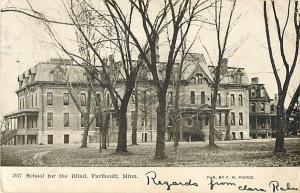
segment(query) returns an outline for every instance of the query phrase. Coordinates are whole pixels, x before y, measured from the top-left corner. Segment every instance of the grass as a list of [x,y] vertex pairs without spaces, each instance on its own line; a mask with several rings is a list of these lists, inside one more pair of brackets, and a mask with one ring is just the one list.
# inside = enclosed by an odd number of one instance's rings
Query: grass
[[[253,167],[276,166],[300,166],[300,139],[285,140],[285,147],[288,151],[283,155],[279,156],[273,153],[274,141],[267,140],[263,141],[253,140],[243,141],[217,142],[218,148],[212,148],[207,147],[207,143],[202,142],[190,143],[180,143],[176,152],[171,143],[166,143],[166,152],[167,158],[162,160],[154,160],[155,144],[140,144],[137,146],[128,146],[129,153],[119,154],[115,152],[115,146],[111,146],[106,150],[99,154],[98,144],[89,144],[89,147],[84,149],[79,148],[80,144],[66,145],[45,145],[11,146],[1,147],[1,165],[46,166],[56,166],[65,167],[75,166],[91,167],[96,166],[107,167],[105,166],[114,167],[179,167],[190,166],[205,167],[209,166],[212,167],[237,166],[242,167],[246,166]],[[32,157],[36,157],[34,155],[48,151],[40,158],[42,162],[36,162],[32,161]],[[38,163],[38,165],[31,164]]]

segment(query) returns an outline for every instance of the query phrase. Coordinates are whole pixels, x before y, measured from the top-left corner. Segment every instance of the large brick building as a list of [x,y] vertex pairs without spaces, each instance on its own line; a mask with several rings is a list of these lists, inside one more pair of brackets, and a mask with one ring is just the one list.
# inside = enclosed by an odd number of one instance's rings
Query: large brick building
[[[83,130],[82,117],[77,109],[68,92],[65,84],[60,78],[57,66],[63,64],[70,76],[70,81],[77,85],[77,95],[82,106],[84,106],[86,101],[85,73],[80,67],[72,64],[70,60],[51,59],[50,61],[40,63],[24,72],[18,77],[19,87],[16,92],[18,97],[18,111],[5,115],[5,119],[8,124],[6,134],[2,137],[2,141],[11,144],[53,144],[80,143],[82,138]],[[180,91],[180,136],[181,140],[190,141],[203,140],[208,139],[208,133],[209,123],[208,118],[210,110],[212,91],[213,77],[215,66],[208,66],[202,54],[189,54],[185,62],[188,65],[182,76]],[[216,138],[224,141],[225,133],[229,132],[231,139],[248,139],[250,131],[249,124],[249,89],[250,83],[243,68],[231,67],[227,66],[228,61],[224,60],[222,67],[222,71],[220,87],[217,102],[217,112],[215,122]],[[138,84],[138,103],[139,108],[138,115],[137,136],[138,142],[154,142],[156,138],[156,108],[157,104],[155,92],[149,72],[145,71],[143,77]],[[110,121],[107,138],[109,142],[117,142],[117,128],[118,124],[112,109],[111,110]],[[133,115],[135,112],[135,97],[133,96],[128,108],[127,114],[128,122],[128,140],[130,143],[133,123]],[[99,133],[97,122],[96,120],[91,126],[89,134],[89,142],[97,142]],[[172,83],[169,88],[167,97],[168,109],[170,109],[174,100],[175,89]],[[168,117],[166,136],[166,140],[172,140],[174,135],[172,120]],[[102,88],[98,85],[96,92],[107,97],[109,102],[109,95],[103,92]],[[164,76],[164,71],[161,69],[161,76]]]
[[260,83],[258,77],[255,77],[251,79],[251,83],[249,96],[250,100],[250,118],[249,116],[250,124],[250,134],[252,138],[263,137],[261,138],[266,138],[270,136],[275,133],[276,123],[276,108],[277,98],[275,95],[275,100],[271,99],[267,92],[265,86],[264,88],[264,84]]

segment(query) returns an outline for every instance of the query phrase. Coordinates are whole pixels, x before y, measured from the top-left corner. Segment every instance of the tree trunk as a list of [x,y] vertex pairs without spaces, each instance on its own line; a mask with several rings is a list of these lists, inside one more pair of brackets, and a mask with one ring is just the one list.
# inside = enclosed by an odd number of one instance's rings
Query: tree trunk
[[[179,105],[179,96],[180,84],[181,76],[179,76],[179,78],[176,82],[175,94],[174,109],[173,119],[174,127],[174,145],[174,146],[176,150],[179,144],[179,135],[180,137],[179,130],[180,124],[178,119],[179,119],[180,114]],[[180,71],[179,73],[181,73]]]
[[214,90],[213,95],[211,107],[211,113],[209,117],[209,145],[211,147],[215,145],[214,141],[214,137],[215,123],[216,106],[217,98],[217,92],[218,91]]
[[277,120],[276,131],[276,135],[275,148],[274,152],[278,153],[279,152],[285,152],[284,145],[284,132],[286,125],[286,118],[284,108],[284,102],[281,100],[279,100],[277,106],[277,114],[276,118]]
[[[219,87],[220,78],[221,70],[220,70],[222,63],[223,58],[219,56],[218,62],[218,66],[216,67],[215,74],[215,80],[213,86],[213,95],[211,101],[211,111],[210,118],[209,123],[210,121],[209,130],[209,146],[211,147],[215,146],[214,139],[215,121],[216,108],[217,98]],[[222,98],[218,99],[221,100],[221,99]]]
[[87,141],[89,129],[89,124],[88,126],[87,121],[85,121],[85,124],[83,136],[81,148],[87,148]]
[[134,119],[132,131],[132,145],[137,145],[137,128],[138,112],[138,99],[137,84],[136,84],[135,97],[135,110]]
[[102,133],[99,128],[99,153],[102,153]]
[[126,115],[127,111],[127,108],[124,108],[121,104],[121,108],[119,112],[118,113],[119,124],[118,133],[118,142],[116,150],[116,152],[127,152],[127,119]]
[[156,145],[155,158],[158,159],[162,159],[166,157],[165,154],[165,138],[166,120],[166,96],[162,94],[161,93],[158,97],[159,105],[158,103],[157,112],[157,132]]
[[107,149],[107,143],[106,145],[107,141],[107,132],[102,132],[102,141],[101,139],[102,145],[102,149]]

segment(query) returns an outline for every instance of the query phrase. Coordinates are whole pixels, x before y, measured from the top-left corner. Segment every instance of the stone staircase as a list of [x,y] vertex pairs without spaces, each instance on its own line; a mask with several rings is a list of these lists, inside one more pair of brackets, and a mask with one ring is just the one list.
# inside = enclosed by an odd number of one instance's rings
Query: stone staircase
[[8,130],[4,131],[1,135],[0,145],[2,145],[6,143],[11,139],[16,136],[17,132],[16,128],[15,130]]
[[214,127],[214,132],[215,140],[222,141],[223,139],[223,135],[215,128]]

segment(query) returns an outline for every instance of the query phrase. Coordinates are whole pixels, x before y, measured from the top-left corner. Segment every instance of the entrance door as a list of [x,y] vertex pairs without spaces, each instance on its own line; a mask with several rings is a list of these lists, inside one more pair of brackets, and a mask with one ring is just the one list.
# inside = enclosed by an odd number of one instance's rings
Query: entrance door
[[53,135],[48,135],[48,144],[53,144]]

